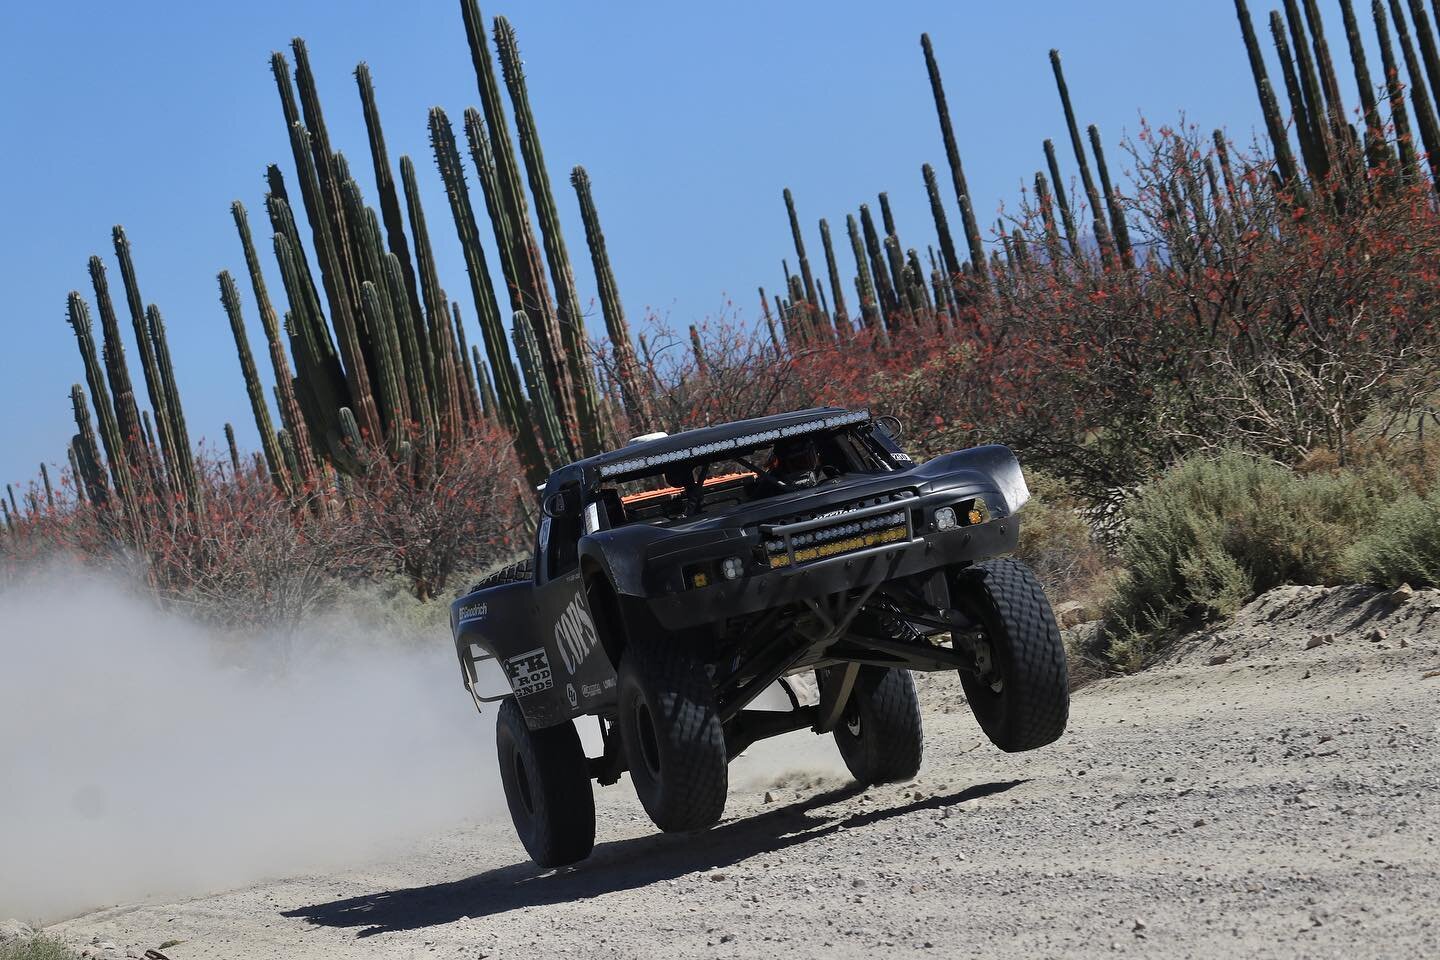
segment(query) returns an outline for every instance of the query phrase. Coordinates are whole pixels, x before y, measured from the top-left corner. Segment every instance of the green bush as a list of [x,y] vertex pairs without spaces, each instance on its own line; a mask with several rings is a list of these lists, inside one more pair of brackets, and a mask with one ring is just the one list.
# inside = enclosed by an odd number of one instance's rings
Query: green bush
[[63,944],[47,937],[40,936],[27,941],[0,945],[0,960],[76,960],[76,955]]
[[1435,485],[1425,498],[1413,493],[1403,496],[1379,512],[1362,536],[1345,554],[1345,570],[1352,579],[1385,587],[1408,583],[1414,586],[1440,587],[1440,485]]
[[1346,471],[1302,475],[1274,463],[1235,452],[1188,459],[1142,490],[1129,504],[1120,557],[1125,573],[1108,612],[1112,656],[1125,667],[1137,667],[1170,630],[1229,616],[1260,592],[1285,583],[1328,584],[1345,580],[1353,566],[1349,547],[1392,506],[1408,495],[1404,483],[1388,470],[1376,468],[1363,474]]

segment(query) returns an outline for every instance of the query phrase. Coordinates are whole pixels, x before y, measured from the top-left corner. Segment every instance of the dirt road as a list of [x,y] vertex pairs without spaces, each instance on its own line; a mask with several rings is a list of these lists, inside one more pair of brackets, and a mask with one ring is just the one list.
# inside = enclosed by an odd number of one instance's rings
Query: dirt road
[[[1069,733],[1056,745],[1033,754],[1002,755],[983,741],[951,678],[927,678],[926,763],[916,783],[859,791],[846,786],[830,747],[806,735],[735,763],[726,821],[706,834],[656,836],[625,781],[599,792],[599,844],[592,859],[573,870],[545,874],[528,864],[506,820],[472,824],[435,838],[403,858],[327,876],[297,877],[175,904],[128,906],[51,927],[76,946],[107,939],[138,954],[162,944],[169,958],[459,957],[829,957],[922,956],[1420,957],[1440,955],[1440,675],[1440,605],[1440,594],[1422,591],[1402,601],[1353,589],[1285,588],[1255,602],[1225,630],[1192,638],[1163,664],[1139,676],[1101,681],[1075,694]],[[807,769],[766,785],[752,780],[778,753],[796,750],[795,766]]]

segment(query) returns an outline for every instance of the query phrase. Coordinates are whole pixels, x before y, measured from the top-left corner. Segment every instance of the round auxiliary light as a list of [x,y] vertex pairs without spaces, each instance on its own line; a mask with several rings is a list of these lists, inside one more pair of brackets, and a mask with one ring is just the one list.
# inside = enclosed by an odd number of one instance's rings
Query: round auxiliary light
[[722,560],[721,567],[722,576],[727,580],[735,580],[739,578],[743,572],[743,563],[740,557],[729,557]]
[[934,518],[935,525],[937,529],[943,531],[952,529],[958,526],[958,522],[956,512],[954,508],[949,506],[939,508],[935,511]]

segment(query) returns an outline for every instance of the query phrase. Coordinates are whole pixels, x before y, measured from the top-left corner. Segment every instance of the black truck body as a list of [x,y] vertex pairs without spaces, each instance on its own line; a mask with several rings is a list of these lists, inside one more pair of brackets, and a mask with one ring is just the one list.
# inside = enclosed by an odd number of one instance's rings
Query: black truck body
[[[535,861],[552,866],[584,858],[593,846],[595,818],[589,780],[612,784],[628,771],[648,815],[664,830],[699,829],[719,819],[724,806],[728,762],[756,740],[806,728],[834,736],[849,770],[863,783],[905,780],[919,771],[923,746],[920,708],[910,671],[957,671],[978,721],[992,741],[1004,751],[1036,749],[1061,736],[1069,713],[1065,654],[1050,606],[1034,576],[1017,561],[996,559],[1017,546],[1018,511],[1030,496],[1016,457],[1005,446],[980,446],[916,463],[897,446],[898,426],[859,411],[825,407],[639,439],[628,446],[561,467],[545,483],[533,557],[483,580],[452,605],[451,623],[462,676],[477,705],[498,700],[497,737],[501,775],[517,832]],[[586,757],[573,720],[597,717],[603,748],[600,756]],[[482,667],[498,663],[509,689],[500,695],[482,693]],[[763,692],[778,686],[790,700],[788,711],[752,707]]]
[[[984,446],[940,456],[917,467],[864,411],[821,408],[727,424],[641,442],[563,467],[549,478],[542,500],[575,488],[584,496],[615,482],[651,473],[662,463],[719,460],[766,437],[783,438],[848,429],[864,433],[889,469],[843,476],[822,485],[659,526],[642,523],[611,526],[604,514],[579,536],[574,557],[559,565],[546,543],[558,523],[550,516],[542,519],[530,581],[482,583],[452,604],[452,623],[466,685],[478,679],[477,664],[491,658],[499,662],[528,723],[540,728],[614,708],[618,651],[601,639],[603,616],[591,608],[601,590],[644,605],[663,629],[678,631],[709,626],[826,597],[1009,552],[1016,544],[1019,523],[1012,516],[1029,495],[1016,457],[1004,446]],[[811,559],[795,559],[795,538],[861,524],[856,546]],[[685,582],[685,570],[736,556],[747,562],[744,575],[732,581],[717,575],[698,588]],[[937,530],[934,510],[978,499],[988,514],[982,522]],[[784,542],[790,562],[774,568],[755,556],[766,540]],[[782,657],[786,670],[802,665],[803,656]],[[850,546],[858,537],[842,533],[840,546]]]

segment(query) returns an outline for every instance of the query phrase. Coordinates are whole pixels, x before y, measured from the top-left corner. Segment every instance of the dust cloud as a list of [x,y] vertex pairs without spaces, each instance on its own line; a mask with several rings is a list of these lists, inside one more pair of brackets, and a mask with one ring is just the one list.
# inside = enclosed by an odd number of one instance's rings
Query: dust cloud
[[287,638],[221,636],[106,582],[67,572],[0,590],[0,915],[51,921],[95,908],[152,896],[182,896],[366,859],[504,810],[493,756],[493,716],[481,721],[460,683],[452,646],[443,628],[406,644],[344,619]]

